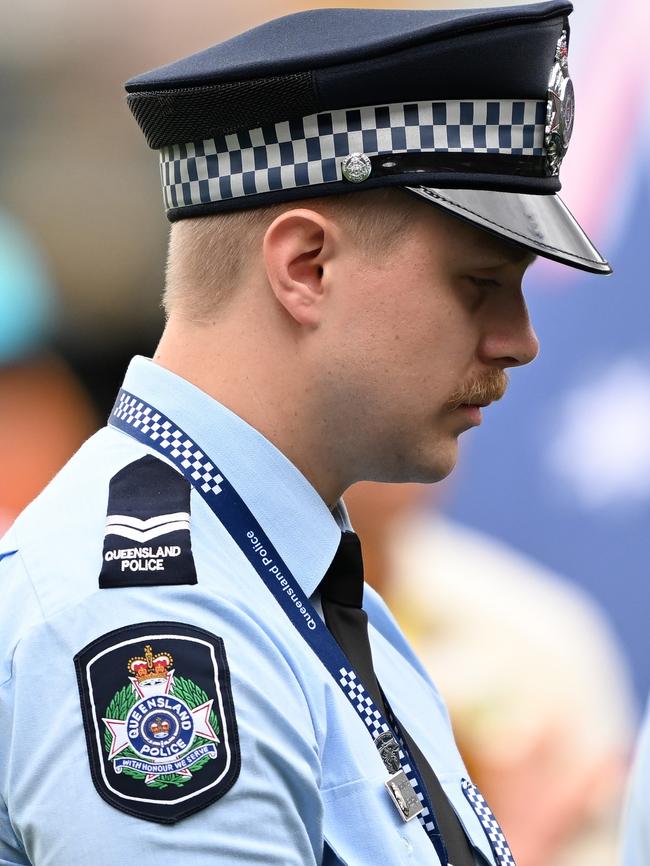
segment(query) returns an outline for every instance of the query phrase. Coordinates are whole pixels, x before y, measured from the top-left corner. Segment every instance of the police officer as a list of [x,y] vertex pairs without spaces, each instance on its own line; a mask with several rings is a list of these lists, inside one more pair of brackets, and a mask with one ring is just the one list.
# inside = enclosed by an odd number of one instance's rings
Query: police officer
[[610,270],[556,195],[573,119],[573,91],[568,71],[569,3],[553,0],[505,9],[441,11],[316,10],[283,18],[127,83],[128,103],[150,146],[159,151],[164,198],[172,228],[165,298],[168,322],[154,360],[133,359],[107,427],[88,441],[0,543],[2,669],[0,673],[0,863],[7,864],[293,864],[513,864],[506,839],[458,755],[443,703],[380,597],[363,585],[362,554],[340,497],[356,479],[437,481],[452,471],[459,434],[480,423],[482,407],[504,395],[506,368],[529,363],[538,350],[521,292],[521,278],[537,253],[598,274]]

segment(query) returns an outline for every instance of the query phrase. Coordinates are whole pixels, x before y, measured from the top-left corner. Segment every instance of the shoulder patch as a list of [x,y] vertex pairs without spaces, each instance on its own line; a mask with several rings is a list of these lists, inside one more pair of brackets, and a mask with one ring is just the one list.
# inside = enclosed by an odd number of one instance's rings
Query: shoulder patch
[[92,778],[97,791],[107,803],[133,816],[160,823],[173,823],[215,802],[233,786],[240,772],[240,750],[226,654],[222,639],[198,627],[174,622],[153,622],[126,626],[96,639],[74,657]]
[[99,578],[99,588],[189,584],[198,583],[191,547],[190,524],[190,499],[191,485],[182,475],[167,463],[152,455],[148,455],[120,469],[110,481],[102,567]]

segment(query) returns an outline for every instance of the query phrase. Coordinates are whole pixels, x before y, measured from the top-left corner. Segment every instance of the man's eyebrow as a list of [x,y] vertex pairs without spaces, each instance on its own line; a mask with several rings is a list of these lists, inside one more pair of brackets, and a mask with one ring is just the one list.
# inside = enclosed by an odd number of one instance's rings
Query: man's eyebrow
[[502,252],[505,258],[510,262],[515,264],[524,263],[527,268],[537,260],[538,255],[529,249],[508,244],[503,246]]
[[505,263],[514,264],[524,264],[525,268],[530,267],[538,258],[537,254],[528,249],[509,244],[501,244],[498,250],[492,250],[492,254],[496,253],[501,262],[489,265],[485,265],[486,268],[497,267]]

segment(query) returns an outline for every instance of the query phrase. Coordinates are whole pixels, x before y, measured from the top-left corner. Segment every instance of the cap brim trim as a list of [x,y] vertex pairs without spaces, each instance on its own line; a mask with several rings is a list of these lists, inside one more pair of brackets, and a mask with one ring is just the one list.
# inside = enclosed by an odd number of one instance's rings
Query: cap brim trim
[[509,241],[532,251],[543,257],[595,274],[610,274],[613,270],[606,259],[599,253],[558,195],[544,195],[504,192],[490,190],[442,189],[425,186],[403,188],[421,197],[438,207]]

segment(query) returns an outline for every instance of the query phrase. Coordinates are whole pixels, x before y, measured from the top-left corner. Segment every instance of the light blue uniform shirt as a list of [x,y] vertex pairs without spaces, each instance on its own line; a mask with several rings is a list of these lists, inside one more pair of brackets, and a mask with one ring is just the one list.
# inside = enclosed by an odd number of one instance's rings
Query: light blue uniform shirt
[[[403,823],[383,786],[388,775],[365,726],[316,655],[305,642],[217,518],[193,489],[191,495],[191,537],[197,584],[98,589],[110,480],[119,470],[152,451],[120,431],[109,427],[100,431],[87,442],[0,541],[0,864],[33,864],[37,866],[132,866],[136,863],[160,866],[212,866],[216,863],[304,865],[313,864],[439,864],[437,853],[418,820]],[[98,795],[91,778],[73,657],[90,642],[115,629],[156,620],[196,625],[223,639],[229,664],[241,754],[241,771],[234,785],[221,799],[172,825],[156,824],[115,809]],[[313,596],[333,558],[347,519],[342,505],[332,514],[302,474],[256,430],[192,385],[144,358],[133,360],[123,387],[157,408],[184,429],[212,457],[252,511],[307,596]],[[485,832],[460,787],[467,774],[455,744],[444,704],[380,597],[367,586],[364,597],[375,669],[392,708],[430,762],[475,847],[494,864]]]
[[650,862],[650,704],[649,702],[639,738],[634,766],[630,781],[625,814],[622,844],[622,866],[649,866]]

